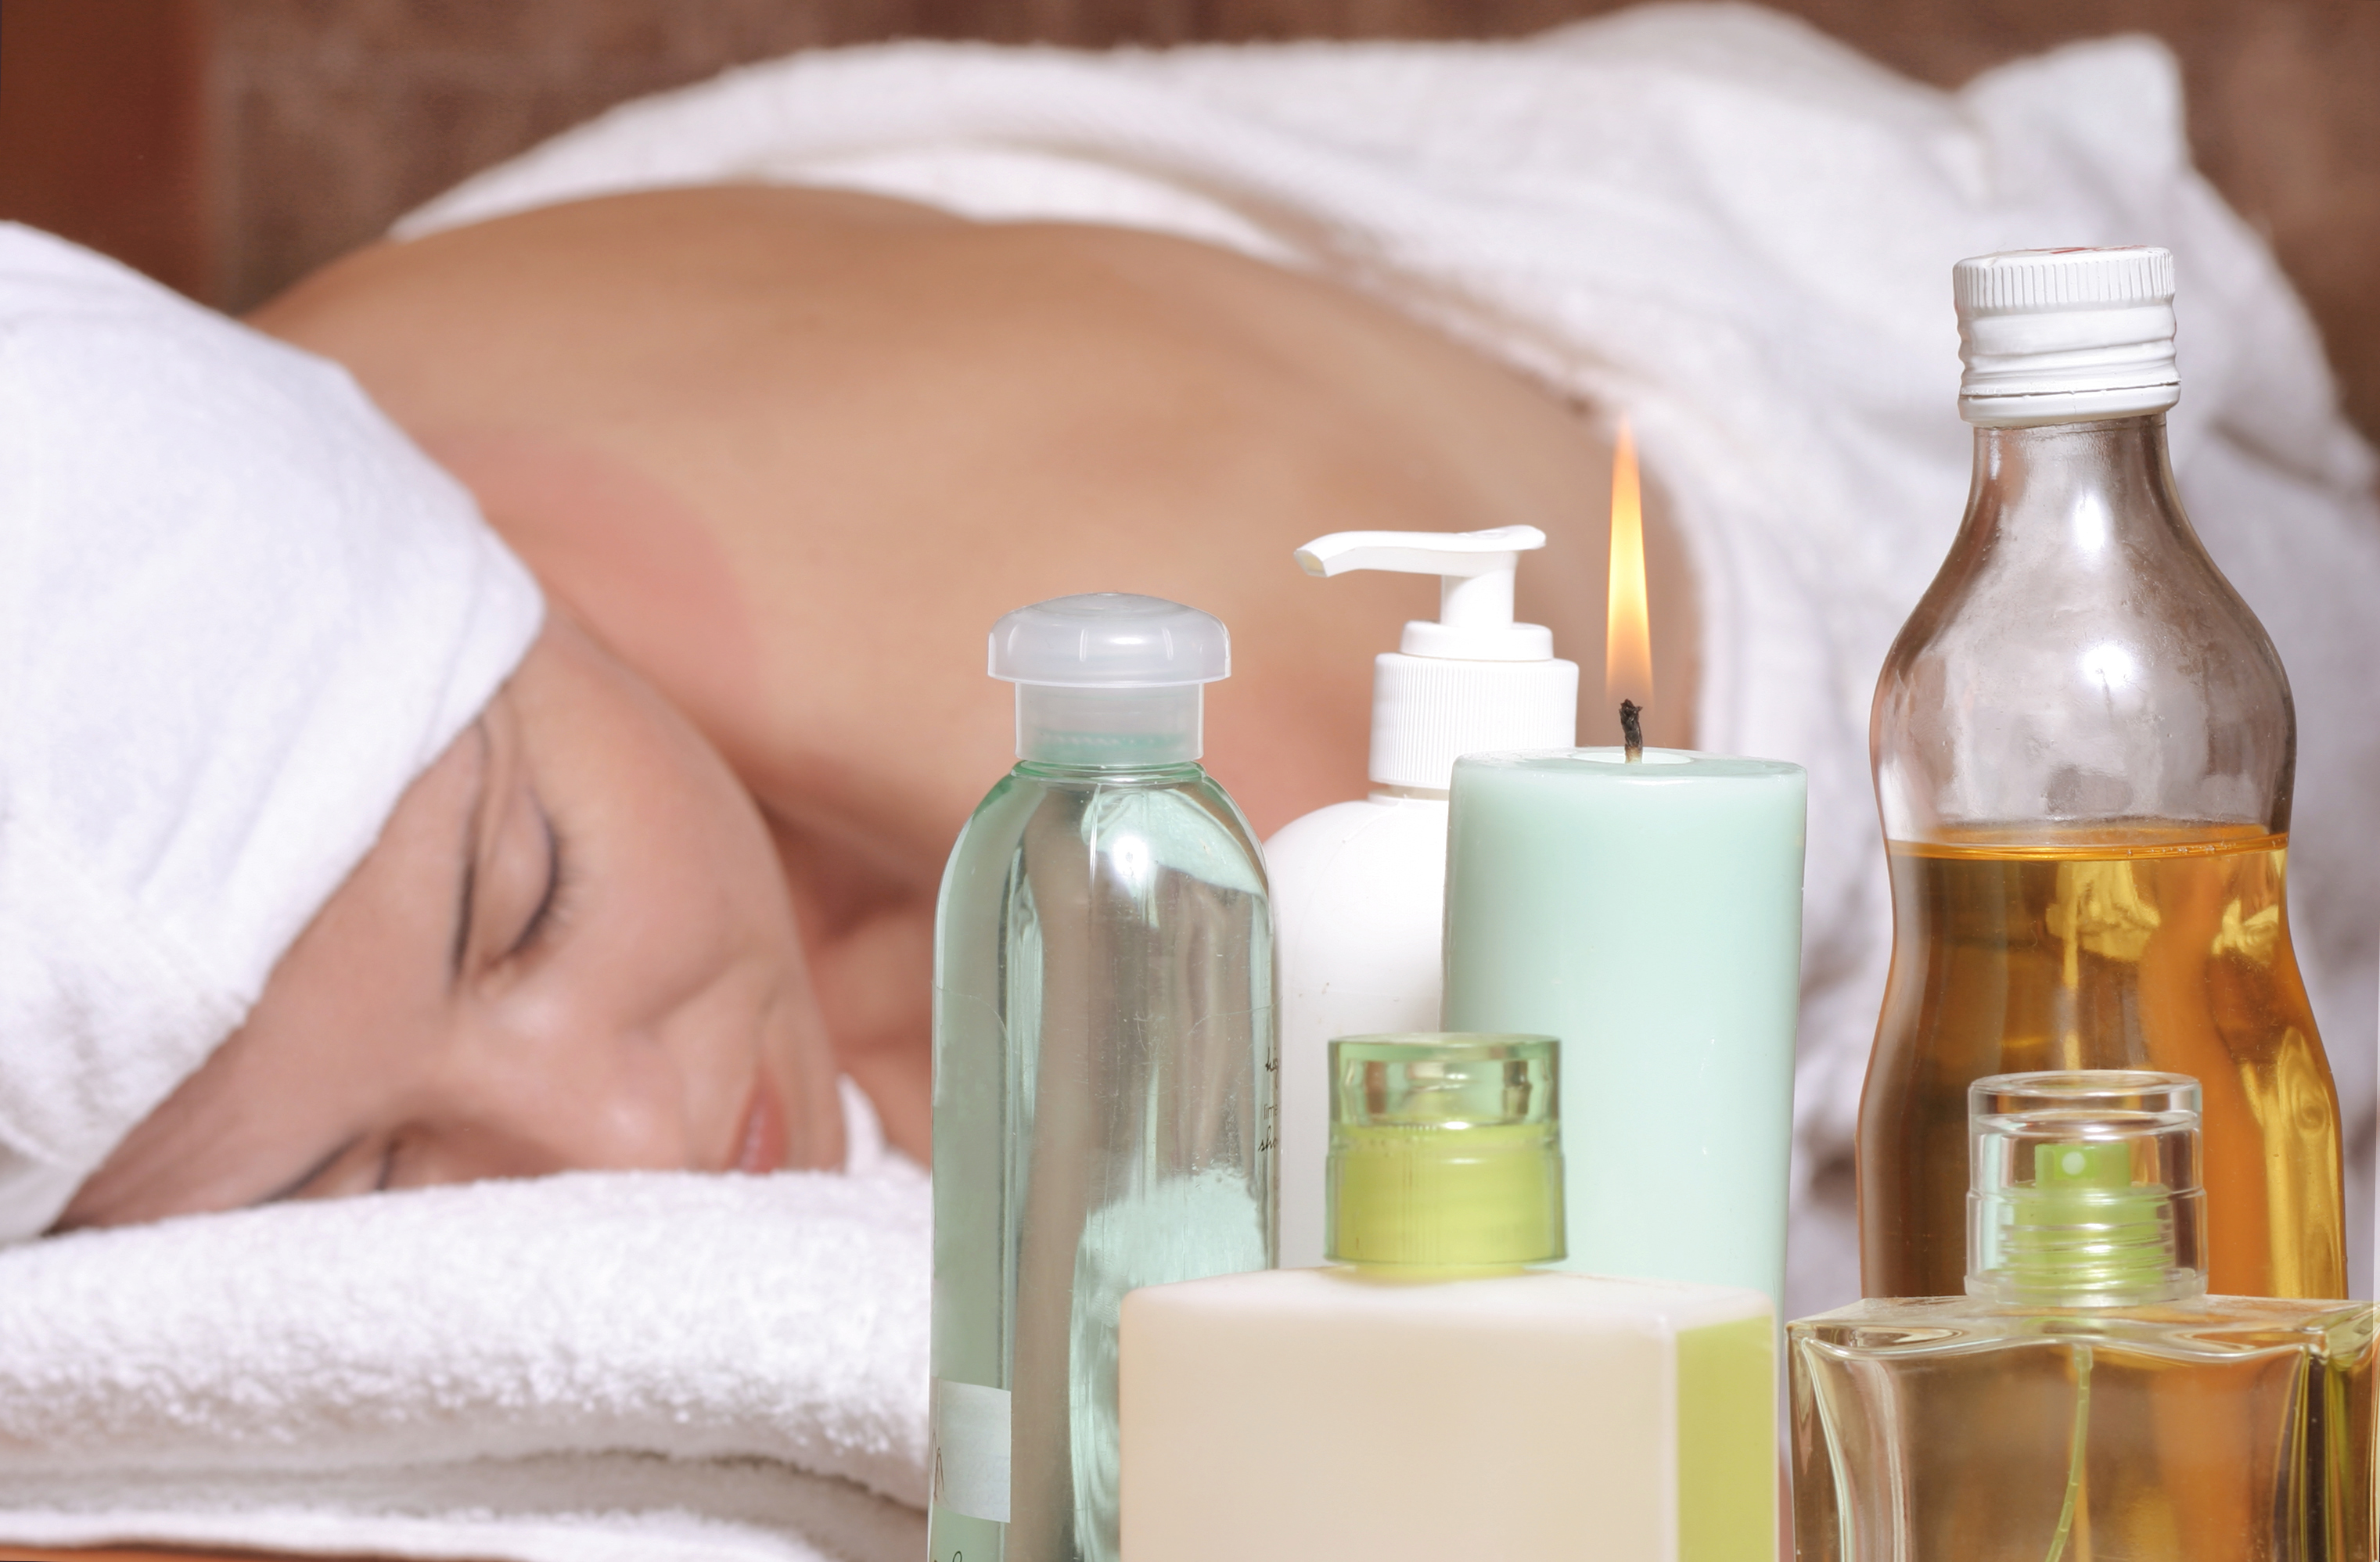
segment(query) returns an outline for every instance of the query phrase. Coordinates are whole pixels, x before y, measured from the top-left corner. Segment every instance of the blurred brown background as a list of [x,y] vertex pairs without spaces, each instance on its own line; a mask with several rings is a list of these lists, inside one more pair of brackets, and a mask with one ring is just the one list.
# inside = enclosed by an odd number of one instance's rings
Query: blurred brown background
[[[315,265],[379,234],[394,217],[459,179],[622,99],[704,78],[729,65],[802,48],[909,36],[1087,45],[1281,38],[1506,36],[1618,7],[1616,0],[0,0],[0,211],[95,245],[209,302],[235,309],[258,302]],[[2005,58],[2077,38],[2136,30],[2162,36],[2182,59],[2198,162],[2236,207],[2265,232],[2325,330],[2353,417],[2380,439],[2380,0],[1776,0],[1901,71],[1948,86]]]

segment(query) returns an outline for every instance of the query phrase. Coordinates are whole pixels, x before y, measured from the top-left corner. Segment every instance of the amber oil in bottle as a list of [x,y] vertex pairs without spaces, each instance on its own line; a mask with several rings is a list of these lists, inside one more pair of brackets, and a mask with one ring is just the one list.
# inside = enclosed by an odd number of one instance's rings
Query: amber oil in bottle
[[2286,838],[2242,827],[2144,827],[2066,846],[1963,842],[1889,844],[1898,938],[1870,1089],[1888,1091],[1901,1109],[1863,1121],[1863,1219],[1881,1226],[1870,1251],[1874,1295],[1954,1295],[1965,1272],[1965,1157],[1919,1154],[1921,1143],[1958,1142],[1966,1129],[1969,1084],[1979,1076],[2045,1070],[2140,1069],[2191,1074],[2203,1088],[2212,1288],[2222,1294],[2331,1297],[2346,1292],[2338,1122],[2327,1070],[2286,931]]

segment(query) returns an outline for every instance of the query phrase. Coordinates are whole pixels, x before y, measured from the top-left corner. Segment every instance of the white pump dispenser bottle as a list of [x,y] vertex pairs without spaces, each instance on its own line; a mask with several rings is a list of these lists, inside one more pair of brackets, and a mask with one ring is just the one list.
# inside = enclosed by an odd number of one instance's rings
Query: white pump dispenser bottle
[[1399,650],[1376,659],[1368,798],[1330,805],[1289,823],[1266,843],[1281,977],[1278,1164],[1280,1266],[1308,1267],[1324,1262],[1324,1174],[1329,1137],[1328,1044],[1334,1036],[1438,1030],[1449,788],[1457,756],[1485,750],[1572,747],[1575,743],[1578,667],[1555,658],[1548,628],[1513,622],[1514,582],[1521,553],[1546,545],[1538,527],[1517,526],[1471,533],[1343,532],[1320,538],[1296,551],[1298,564],[1317,577],[1369,568],[1440,576],[1439,618],[1406,624]]

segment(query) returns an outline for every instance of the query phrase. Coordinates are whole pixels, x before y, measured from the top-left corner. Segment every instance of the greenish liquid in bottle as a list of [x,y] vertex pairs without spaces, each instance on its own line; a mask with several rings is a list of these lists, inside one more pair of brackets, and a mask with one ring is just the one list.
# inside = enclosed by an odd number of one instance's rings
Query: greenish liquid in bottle
[[1196,763],[1125,767],[1023,762],[988,795],[963,832],[945,874],[938,916],[934,1033],[934,1411],[930,1556],[937,1562],[1116,1562],[1117,1546],[1116,1326],[1123,1294],[1139,1286],[1268,1267],[1274,1247],[1271,1188],[1275,999],[1269,905],[1257,845],[1236,805]]

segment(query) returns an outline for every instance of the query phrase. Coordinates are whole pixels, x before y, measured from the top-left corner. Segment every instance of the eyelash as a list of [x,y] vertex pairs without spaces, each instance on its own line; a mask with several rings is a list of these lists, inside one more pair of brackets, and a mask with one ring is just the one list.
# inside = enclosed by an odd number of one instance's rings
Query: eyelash
[[548,837],[551,866],[549,887],[507,956],[507,960],[524,957],[550,942],[558,926],[565,921],[576,882],[573,855],[565,838],[549,815],[542,816]]

